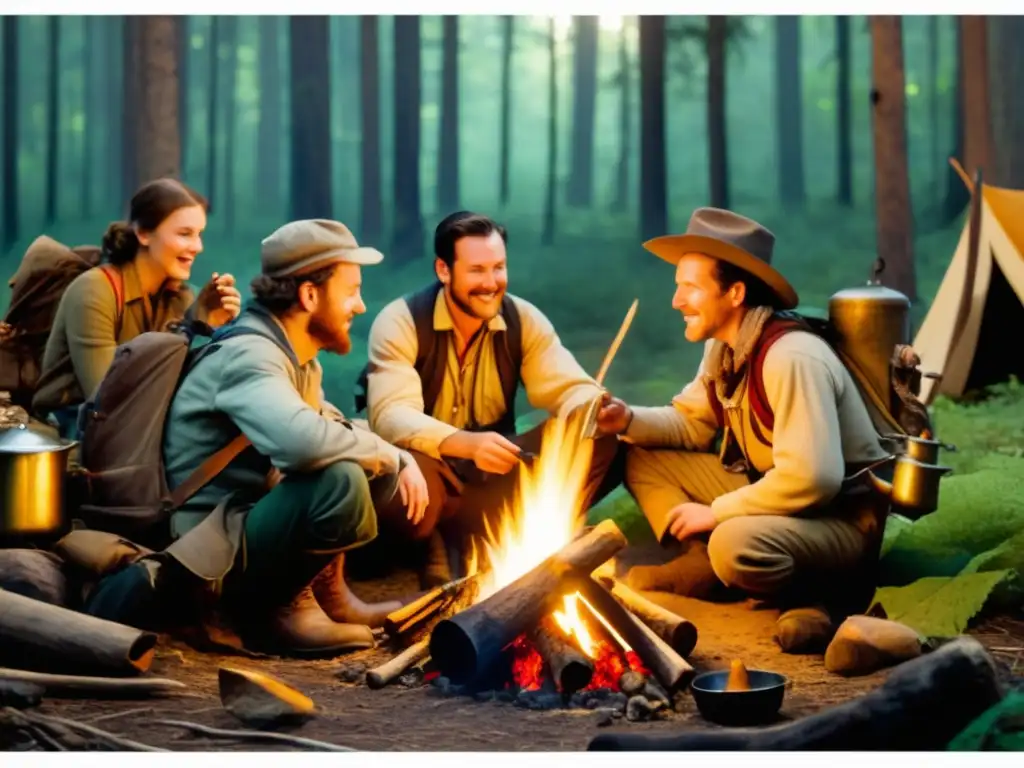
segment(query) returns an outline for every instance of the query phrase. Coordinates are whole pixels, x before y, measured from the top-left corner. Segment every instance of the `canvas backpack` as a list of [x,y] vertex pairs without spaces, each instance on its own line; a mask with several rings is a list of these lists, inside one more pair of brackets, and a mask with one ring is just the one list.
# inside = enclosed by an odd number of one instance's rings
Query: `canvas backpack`
[[[417,335],[417,354],[414,366],[421,381],[425,414],[432,412],[443,385],[448,356],[449,334],[435,332],[433,322],[437,295],[442,288],[441,283],[433,283],[402,298],[410,309]],[[500,333],[500,342],[495,344],[495,358],[507,410],[497,425],[485,425],[504,434],[515,433],[515,399],[520,380],[520,370],[523,356],[521,320],[514,302],[507,294],[502,298],[501,313],[508,331]],[[356,382],[355,406],[358,414],[367,408],[369,364],[362,369]]]
[[216,332],[209,343],[192,350],[193,333],[181,325],[167,331],[146,332],[118,347],[111,365],[94,396],[79,412],[79,431],[81,436],[78,515],[88,527],[117,534],[155,548],[167,543],[170,515],[220,472],[251,443],[242,434],[207,459],[182,483],[171,490],[168,485],[163,458],[164,429],[171,402],[185,374],[205,357],[215,352],[225,339],[247,334],[262,335],[259,331],[232,323]]
[[8,282],[12,291],[10,305],[0,325],[0,391],[8,392],[12,403],[29,411],[42,369],[42,360],[49,335],[60,301],[71,282],[90,269],[99,268],[110,283],[117,301],[118,324],[123,313],[124,295],[120,272],[110,264],[99,265],[100,249],[88,246],[70,248],[44,235],[37,238],[26,251],[18,268]]

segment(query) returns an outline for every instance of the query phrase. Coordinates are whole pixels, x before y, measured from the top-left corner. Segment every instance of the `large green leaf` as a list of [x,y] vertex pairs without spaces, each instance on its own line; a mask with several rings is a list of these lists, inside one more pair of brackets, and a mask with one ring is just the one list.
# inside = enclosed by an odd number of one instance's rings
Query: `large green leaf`
[[1024,751],[1024,691],[1011,693],[976,719],[950,742],[947,749],[951,751]]
[[977,573],[971,573],[950,577],[928,577],[920,579],[904,587],[883,587],[876,590],[875,601],[881,604],[889,619],[902,622],[927,637],[952,637],[961,634],[970,622],[982,609],[997,586],[1014,574],[1010,569]]

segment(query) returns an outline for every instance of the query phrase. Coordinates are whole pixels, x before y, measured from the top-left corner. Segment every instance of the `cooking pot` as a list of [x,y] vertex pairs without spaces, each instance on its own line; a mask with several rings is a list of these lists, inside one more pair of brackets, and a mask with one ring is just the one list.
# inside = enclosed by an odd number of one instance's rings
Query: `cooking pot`
[[78,443],[51,436],[44,432],[20,424],[16,426],[0,430],[0,536],[12,536],[55,533],[66,527],[64,506],[69,453]]

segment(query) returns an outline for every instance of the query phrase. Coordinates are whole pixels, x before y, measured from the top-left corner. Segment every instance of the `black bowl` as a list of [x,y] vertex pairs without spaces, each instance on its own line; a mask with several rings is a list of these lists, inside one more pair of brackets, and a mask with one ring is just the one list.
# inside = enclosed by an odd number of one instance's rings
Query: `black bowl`
[[691,691],[700,712],[707,720],[724,725],[752,725],[763,724],[773,721],[781,708],[788,679],[781,674],[762,670],[748,670],[751,690],[739,691],[724,691],[729,677],[729,670],[720,670],[700,674],[691,681]]

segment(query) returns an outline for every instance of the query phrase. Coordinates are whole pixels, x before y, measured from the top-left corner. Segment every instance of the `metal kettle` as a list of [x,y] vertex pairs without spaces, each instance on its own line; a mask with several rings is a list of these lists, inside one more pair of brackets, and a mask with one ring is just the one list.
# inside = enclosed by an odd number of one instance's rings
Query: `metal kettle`
[[65,527],[65,500],[69,453],[77,445],[76,441],[64,440],[23,424],[0,430],[0,536],[15,536],[56,533]]

